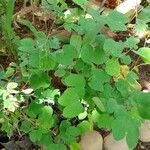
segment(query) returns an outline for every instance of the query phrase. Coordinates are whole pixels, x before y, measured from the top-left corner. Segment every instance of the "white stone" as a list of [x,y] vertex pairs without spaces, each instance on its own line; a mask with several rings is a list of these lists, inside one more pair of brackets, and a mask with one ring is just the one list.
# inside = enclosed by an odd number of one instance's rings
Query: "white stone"
[[145,122],[141,125],[140,130],[140,137],[139,137],[142,142],[150,142],[150,120],[145,120]]
[[119,141],[114,140],[112,133],[109,134],[109,135],[104,138],[104,150],[129,150],[128,146],[126,142],[125,138]]
[[101,135],[100,136],[99,132],[95,131],[90,131],[92,132],[88,132],[83,135],[82,135],[80,143],[81,149],[82,150],[102,150],[103,146],[103,139]]

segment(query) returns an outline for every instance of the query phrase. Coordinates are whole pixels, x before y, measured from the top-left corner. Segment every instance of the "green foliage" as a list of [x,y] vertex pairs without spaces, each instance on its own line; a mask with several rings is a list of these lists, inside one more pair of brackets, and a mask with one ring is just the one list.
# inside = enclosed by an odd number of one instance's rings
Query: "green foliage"
[[[69,37],[53,35],[47,35],[43,32],[37,31],[30,21],[20,19],[19,22],[30,29],[34,35],[33,39],[28,37],[21,39],[17,49],[17,53],[19,64],[11,65],[5,71],[0,69],[0,107],[1,111],[0,118],[4,120],[1,126],[1,130],[11,136],[16,129],[22,134],[26,134],[30,136],[31,141],[45,149],[57,150],[67,150],[67,146],[73,149],[79,149],[78,138],[80,135],[92,130],[96,125],[100,128],[105,128],[112,131],[114,138],[118,140],[125,138],[130,149],[134,148],[138,142],[139,128],[142,120],[146,119],[150,119],[150,115],[149,111],[150,105],[150,93],[143,93],[139,88],[138,79],[138,75],[126,65],[133,63],[127,52],[133,51],[139,55],[146,63],[150,64],[150,49],[146,47],[138,48],[139,39],[132,36],[121,41],[110,38],[100,29],[107,26],[112,32],[125,31],[127,30],[128,17],[114,10],[109,12],[107,16],[101,14],[97,11],[87,9],[88,4],[88,0],[73,0],[74,4],[81,6],[69,9],[70,14],[66,15],[63,13],[69,8],[64,0],[42,0],[42,4],[46,11],[56,15],[56,19],[54,22],[54,26],[65,29],[72,33]],[[149,19],[149,5],[137,18],[137,24],[139,20],[147,23]],[[7,24],[7,31],[12,32],[10,17],[12,14],[12,4],[11,7],[11,12],[6,20]]]

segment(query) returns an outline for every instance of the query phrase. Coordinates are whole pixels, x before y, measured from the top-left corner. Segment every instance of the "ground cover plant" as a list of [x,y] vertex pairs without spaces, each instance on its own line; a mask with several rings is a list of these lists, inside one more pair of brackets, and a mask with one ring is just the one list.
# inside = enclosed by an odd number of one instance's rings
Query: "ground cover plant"
[[[97,128],[103,129],[108,132],[112,132],[115,140],[120,140],[126,138],[129,149],[134,149],[138,143],[139,135],[139,128],[142,122],[146,119],[150,119],[150,92],[144,93],[142,87],[139,82],[139,67],[144,66],[148,67],[150,63],[150,49],[147,41],[149,37],[150,7],[149,3],[145,2],[144,6],[131,21],[128,16],[115,10],[111,10],[104,13],[103,7],[97,10],[89,6],[89,1],[85,0],[73,0],[71,3],[64,0],[48,0],[24,2],[24,7],[19,13],[14,14],[17,3],[23,3],[18,1],[12,0],[5,1],[0,0],[0,29],[1,33],[0,46],[0,57],[1,61],[0,78],[0,130],[10,138],[16,136],[20,138],[27,135],[34,144],[45,149],[52,150],[65,150],[69,149],[76,150],[80,150],[79,139],[80,135]],[[42,31],[35,26],[37,17],[42,17],[42,25],[47,29]],[[20,28],[27,30],[30,34],[25,36],[19,36]],[[23,16],[29,13],[33,11],[32,21]],[[9,66],[5,61],[7,57],[10,62]],[[127,33],[125,37],[120,35]]]

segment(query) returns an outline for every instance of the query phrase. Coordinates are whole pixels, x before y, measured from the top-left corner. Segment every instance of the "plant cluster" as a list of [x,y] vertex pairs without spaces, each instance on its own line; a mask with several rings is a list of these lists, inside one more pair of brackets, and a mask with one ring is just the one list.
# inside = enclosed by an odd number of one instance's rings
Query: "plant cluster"
[[[43,32],[37,31],[28,21],[24,22],[34,33],[35,38],[22,38],[16,51],[19,64],[11,63],[7,70],[0,70],[0,106],[1,112],[0,116],[1,130],[5,132],[11,137],[15,131],[22,135],[27,134],[33,142],[46,149],[55,150],[67,150],[68,146],[74,150],[79,150],[78,137],[87,131],[91,131],[96,126],[112,131],[114,137],[117,141],[125,138],[130,149],[133,149],[137,145],[139,134],[139,128],[144,119],[150,119],[150,93],[143,93],[138,82],[138,70],[135,65],[130,68],[132,61],[129,53],[133,52],[141,56],[145,63],[150,64],[150,48],[144,46],[140,48],[138,47],[139,41],[138,37],[130,36],[123,40],[115,40],[102,31],[103,27],[108,27],[110,31],[115,32],[127,31],[128,25],[128,18],[124,15],[114,10],[107,15],[102,15],[100,11],[87,8],[85,4],[86,0],[73,0],[75,4],[81,6],[69,9],[64,0],[42,0],[42,4],[46,11],[52,12],[56,14],[57,18],[54,23],[72,33],[69,37],[64,37],[56,35],[47,35]],[[148,6],[138,15],[136,24],[134,24],[134,29],[142,32],[148,30],[148,23],[150,20],[150,6]]]

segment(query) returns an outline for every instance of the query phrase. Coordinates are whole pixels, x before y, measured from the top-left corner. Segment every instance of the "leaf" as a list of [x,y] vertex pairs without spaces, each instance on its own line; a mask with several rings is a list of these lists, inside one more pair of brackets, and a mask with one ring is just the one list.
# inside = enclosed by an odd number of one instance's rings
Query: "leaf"
[[70,135],[71,136],[76,137],[80,135],[80,130],[76,127],[72,126],[68,128],[67,127],[66,133]]
[[66,146],[62,144],[50,144],[48,147],[49,150],[67,150]]
[[91,46],[87,44],[83,45],[83,47],[81,49],[81,58],[85,63],[90,64],[93,62],[94,56],[93,50],[92,46]]
[[83,135],[86,131],[87,132],[92,130],[92,125],[89,121],[85,120],[83,121],[77,125],[77,129],[78,127],[80,131]]
[[29,121],[25,120],[26,121],[22,121],[21,124],[20,131],[22,131],[26,133],[30,132],[32,129],[32,125]]
[[93,97],[92,99],[97,107],[98,107],[100,111],[105,112],[106,111],[104,106],[101,100],[97,97]]
[[122,117],[115,119],[112,125],[112,130],[113,136],[115,140],[120,140],[124,138],[126,133],[126,125],[127,127],[126,120],[127,120],[126,117]]
[[81,6],[84,10],[87,2],[87,0],[73,0],[74,3],[80,6]]
[[127,39],[124,43],[124,46],[127,48],[133,49],[137,49],[138,48],[137,44],[141,41],[139,39],[132,36],[131,36],[128,38]]
[[124,47],[123,43],[114,41],[113,39],[107,39],[106,41],[105,39],[104,48],[104,49],[106,53],[108,56],[111,55],[115,57],[119,57],[121,55],[124,48]]
[[38,72],[38,73],[32,75],[30,79],[30,82],[31,86],[33,89],[46,88],[50,86],[50,78],[46,73],[42,72]]
[[107,58],[104,51],[99,47],[97,47],[94,49],[94,53],[93,56],[94,54],[93,59],[93,63],[98,64],[103,64],[107,59]]
[[66,77],[64,81],[65,83],[65,85],[70,86],[77,87],[82,88],[80,87],[85,87],[85,80],[83,76],[78,74],[70,74],[70,75]]
[[65,45],[61,51],[57,51],[55,54],[56,61],[61,64],[66,66],[73,65],[73,59],[77,57],[77,50],[71,45]]
[[94,110],[92,113],[92,118],[95,123],[97,123],[97,124],[99,128],[103,128],[112,129],[112,125],[114,118],[113,116],[108,114],[109,113],[99,113],[98,111]]
[[58,100],[59,104],[63,105],[61,106],[66,106],[71,104],[75,102],[75,101],[79,101],[79,97],[75,91],[71,88],[68,88]]
[[94,71],[93,69],[92,76],[89,80],[89,83],[88,83],[91,88],[98,91],[103,91],[103,84],[110,81],[110,77],[111,76],[107,75],[107,73],[100,69],[95,69]]
[[40,128],[44,129],[48,129],[52,127],[53,123],[52,117],[53,111],[53,109],[49,106],[44,106],[41,110],[40,115],[39,113],[39,118],[38,119]]
[[42,136],[42,134],[40,130],[32,130],[29,134],[29,136],[32,142],[36,142],[41,140]]
[[137,124],[137,122],[136,124],[133,120],[129,120],[126,122],[127,126],[127,131],[128,129],[127,133],[126,140],[129,147],[131,149],[135,148],[138,142],[139,136],[139,128]]
[[143,60],[145,63],[150,64],[150,48],[146,47],[143,47],[141,48],[137,51],[133,51],[140,56]]
[[106,63],[105,72],[106,70],[107,74],[111,75],[112,76],[118,76],[120,72],[120,65],[117,59],[111,58],[113,59],[109,59]]
[[127,16],[126,16],[119,12],[115,10],[113,11],[111,11],[107,18],[107,23],[109,27],[111,30],[112,31],[123,31],[127,30],[125,23],[129,22],[128,21],[128,20]]
[[82,41],[81,37],[82,36],[78,35],[73,34],[70,39],[70,45],[74,46],[75,49],[79,52],[81,47]]
[[75,101],[73,102],[69,105],[66,106],[63,111],[63,116],[67,118],[72,118],[77,116],[84,111],[84,109],[82,105],[79,101]]

